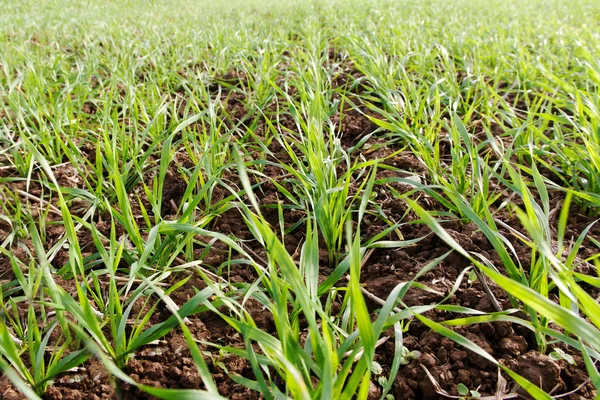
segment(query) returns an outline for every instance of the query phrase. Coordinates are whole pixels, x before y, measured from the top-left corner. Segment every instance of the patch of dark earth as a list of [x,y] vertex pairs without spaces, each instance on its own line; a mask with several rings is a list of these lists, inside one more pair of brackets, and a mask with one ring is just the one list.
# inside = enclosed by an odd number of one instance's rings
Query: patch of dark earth
[[[442,399],[425,370],[429,371],[439,387],[453,395],[458,395],[458,385],[463,384],[485,395],[494,395],[498,378],[497,366],[433,332],[417,320],[412,320],[404,337],[404,347],[421,352],[421,356],[400,368],[391,392],[398,399]],[[571,399],[593,398],[596,394],[588,380],[582,358],[563,346],[559,346],[573,357],[575,364],[553,360],[537,351],[537,345],[532,333],[520,326],[504,322],[496,322],[453,328],[458,332],[477,344],[502,363],[555,395],[574,392],[562,398]],[[365,290],[374,297],[368,299],[368,306],[373,313],[381,306],[373,298],[385,299],[398,283],[410,281],[428,263],[446,253],[450,249],[424,226],[412,223],[416,218],[401,199],[396,199],[385,185],[380,185],[377,202],[385,213],[405,222],[398,228],[404,240],[427,237],[414,246],[398,249],[377,249],[363,267],[361,279]],[[158,387],[187,388],[204,388],[181,332],[175,328],[157,343],[140,348],[124,370],[136,381]],[[125,398],[151,398],[134,387],[123,383],[115,384],[97,360],[91,359],[76,370],[57,377],[44,397],[50,399],[114,398],[117,389]],[[425,305],[438,302],[446,296],[462,271],[470,266],[468,260],[452,253],[437,266],[418,280],[433,290],[410,289],[402,300],[408,306]],[[234,373],[250,379],[254,378],[249,362],[239,357],[223,356],[203,346],[214,355],[207,362],[220,393],[229,398],[260,398],[259,394],[251,391],[234,382],[228,375]],[[243,348],[243,338],[217,315],[205,312],[190,318],[190,329],[197,340]],[[387,158],[384,162],[393,169],[381,169],[377,178],[403,177],[405,173],[417,173],[427,180],[427,174],[420,159],[407,152],[401,153],[382,145],[370,153],[362,151],[366,158]],[[502,265],[498,256],[482,233],[472,224],[465,224],[455,220],[444,224],[450,235],[469,251],[478,252],[497,265]],[[252,235],[236,209],[230,209],[212,222],[211,229],[249,241],[247,247],[257,259],[266,259],[266,252],[252,239]],[[487,312],[495,311],[492,302],[479,281],[469,282],[465,279],[447,303]],[[348,115],[340,121],[344,146],[349,147],[376,131],[376,127],[362,112],[348,111]],[[286,228],[298,225],[285,238],[286,250],[294,255],[304,239],[302,220],[306,215],[302,209],[284,208],[284,224]],[[169,168],[169,182],[163,194],[167,201],[162,213],[167,216],[177,211],[168,205],[174,203],[177,208],[187,185],[176,169]],[[257,194],[267,219],[274,227],[280,223],[275,205],[282,199],[275,186],[267,181]],[[203,259],[205,267],[217,272],[228,260],[229,248],[217,241],[207,253],[206,246],[199,246],[194,254]],[[245,264],[232,264],[225,277],[232,283],[254,282],[259,274]],[[249,312],[261,330],[276,334],[272,318],[257,302],[248,302]],[[383,376],[390,371],[394,351],[393,332],[385,332],[391,338],[377,349],[375,360],[383,367]],[[180,307],[206,284],[195,276],[171,296]],[[567,238],[576,237],[593,219],[574,208],[568,224]],[[531,250],[504,229],[500,233],[509,237],[525,270],[529,268]],[[23,398],[4,376],[0,380],[0,396],[7,399]],[[368,238],[386,229],[387,225],[374,216],[362,230]],[[490,283],[492,294],[504,310],[511,307],[506,293]],[[461,316],[433,309],[424,315],[437,322]],[[322,279],[332,272],[324,249],[320,253]],[[428,210],[439,210],[441,206],[432,199],[421,195],[420,204]],[[498,219],[521,231],[520,223],[506,213],[498,213]],[[265,170],[267,175],[285,185],[284,173],[275,167]],[[9,262],[1,258],[3,284],[12,279]],[[285,149],[272,145],[273,160],[284,159]],[[592,256],[597,250],[587,242],[581,250],[582,257]],[[72,186],[77,175],[65,170],[64,186]],[[57,240],[63,233],[59,227],[51,227],[49,240]],[[404,194],[411,188],[397,183],[395,191]],[[382,143],[375,135],[366,142],[372,146]],[[382,389],[376,384],[370,392],[375,399]],[[0,226],[0,236],[8,233],[10,227],[4,224]],[[217,196],[229,195],[224,189],[216,189]],[[161,313],[155,324],[168,317],[168,313]],[[210,238],[197,237],[198,242],[211,243]],[[243,78],[233,76],[230,83],[234,85]],[[26,262],[27,251],[16,256]],[[599,236],[598,228],[593,228],[589,235]],[[552,202],[557,205],[561,197],[554,196]],[[231,104],[238,110],[239,98]],[[80,241],[89,242],[90,238],[81,236]],[[295,129],[290,120],[288,129]],[[33,249],[24,244],[32,254]]]

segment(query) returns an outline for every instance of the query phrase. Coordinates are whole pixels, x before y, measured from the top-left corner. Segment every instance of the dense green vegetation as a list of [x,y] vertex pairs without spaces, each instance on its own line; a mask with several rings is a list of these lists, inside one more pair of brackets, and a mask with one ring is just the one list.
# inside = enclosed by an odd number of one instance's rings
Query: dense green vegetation
[[[568,393],[569,398],[591,398],[600,387],[597,363],[600,359],[600,226],[594,225],[600,205],[600,3],[595,1],[425,1],[319,0],[281,4],[268,0],[218,4],[181,0],[110,2],[0,1],[0,356],[0,391],[6,399],[20,391],[29,398],[58,398],[69,395],[177,398],[259,398],[383,399],[530,395],[537,400]],[[555,377],[531,373],[530,359],[539,360]],[[155,377],[146,372],[166,365]],[[478,302],[466,299],[475,292]]]

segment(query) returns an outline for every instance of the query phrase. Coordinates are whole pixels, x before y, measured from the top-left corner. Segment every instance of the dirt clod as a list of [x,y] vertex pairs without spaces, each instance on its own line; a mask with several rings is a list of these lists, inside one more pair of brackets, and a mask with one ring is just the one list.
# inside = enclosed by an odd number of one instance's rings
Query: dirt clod
[[[563,386],[561,375],[561,368],[557,363],[545,355],[535,351],[531,351],[517,358],[517,372],[522,376],[548,393],[548,392],[559,393]],[[523,389],[520,389],[520,395],[528,396]]]

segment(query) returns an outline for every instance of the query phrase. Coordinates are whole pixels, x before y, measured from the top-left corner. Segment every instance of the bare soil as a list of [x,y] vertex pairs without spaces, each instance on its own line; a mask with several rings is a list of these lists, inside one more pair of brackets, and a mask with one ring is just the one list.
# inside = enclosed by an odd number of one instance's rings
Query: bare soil
[[[498,369],[484,359],[426,328],[415,319],[410,324],[403,343],[408,349],[420,351],[421,356],[400,369],[393,386],[395,399],[442,399],[425,370],[429,371],[439,386],[452,395],[458,395],[457,385],[461,383],[480,392],[483,396],[495,394],[498,377]],[[553,360],[538,352],[534,336],[520,326],[502,322],[461,327],[454,329],[479,345],[495,358],[554,395],[573,392],[561,398],[574,400],[594,398],[595,392],[587,377],[583,360],[574,353],[575,365]],[[396,285],[411,279],[428,263],[447,252],[449,248],[423,225],[408,223],[416,219],[404,201],[393,196],[390,186],[399,193],[406,193],[412,187],[400,184],[376,186],[378,206],[390,217],[406,223],[398,229],[405,240],[428,236],[415,246],[399,249],[377,249],[363,266],[361,283],[372,296],[385,300]],[[155,344],[140,349],[124,370],[136,381],[152,386],[172,388],[203,388],[181,330],[175,329]],[[113,381],[100,362],[92,357],[78,369],[58,376],[44,396],[45,400],[108,399],[120,394],[127,399],[153,398],[128,385]],[[436,291],[411,288],[403,300],[408,306],[425,305],[439,301],[449,292],[463,270],[469,266],[469,261],[456,254],[451,254],[437,267],[420,278],[419,282]],[[366,159],[386,158],[384,164],[404,171],[381,169],[377,178],[400,176],[418,172],[424,180],[429,178],[421,161],[401,147],[401,143],[389,144],[375,132],[359,150]],[[253,379],[250,363],[236,356],[220,356],[216,350],[205,346],[201,349],[214,355],[206,360],[221,395],[234,399],[259,399],[260,395],[234,382],[228,374],[235,374]],[[248,114],[243,96],[234,90],[245,83],[247,77],[232,70],[216,82],[212,90],[227,100],[230,126],[254,121],[258,135],[265,135],[265,120]],[[223,320],[214,314],[206,312],[190,317],[189,329],[198,340],[243,348],[243,338]],[[497,265],[501,265],[498,255],[483,234],[472,224],[452,220],[444,223],[444,228],[467,250],[480,253]],[[340,127],[342,145],[348,150],[377,129],[364,112],[351,109],[331,117]],[[283,199],[273,182],[288,185],[285,171],[275,166],[267,166],[264,172],[270,179],[263,182],[256,193],[267,220],[275,226],[280,224],[276,204]],[[488,312],[495,311],[492,302],[479,281],[469,282],[465,279],[448,303]],[[187,185],[178,167],[184,166],[185,159],[170,169],[163,193],[163,216],[174,216]],[[251,241],[252,235],[236,209],[230,209],[212,222],[210,229]],[[289,207],[284,209],[285,228],[297,226],[285,239],[286,249],[293,255],[304,240],[304,211]],[[257,303],[248,302],[249,311],[261,330],[274,334],[275,328],[271,315]],[[202,258],[207,268],[219,268],[227,259],[228,247],[218,241]],[[193,277],[170,297],[181,306],[205,285],[199,277]],[[574,208],[568,225],[567,238],[576,237],[593,219]],[[252,282],[258,277],[252,268],[235,263],[225,277],[233,282]],[[361,226],[363,236],[367,240],[388,227],[380,219],[368,214]],[[376,360],[387,374],[391,366],[394,349],[393,339],[377,348]],[[77,187],[82,183],[75,169],[67,165],[55,173],[62,186]],[[511,238],[520,262],[527,269],[531,261],[529,248],[504,229],[502,233]],[[268,160],[275,162],[291,162],[288,154],[276,140],[269,144]],[[22,396],[3,375],[0,379],[0,399],[18,399]],[[3,284],[15,278],[8,258],[0,255],[0,279]],[[353,76],[341,75],[335,81],[336,87],[345,86],[359,78],[350,65],[340,67]],[[34,249],[26,241],[11,251],[25,262]],[[65,231],[60,225],[51,225],[48,234],[48,247],[60,239]],[[495,298],[505,310],[511,307],[504,291],[489,283]],[[415,197],[424,208],[431,210],[443,209],[434,199],[421,195]],[[321,252],[322,277],[327,276],[332,270],[324,246]],[[437,322],[454,316],[436,309],[424,314]],[[505,213],[499,213],[499,219],[521,231],[519,221]],[[259,257],[266,257],[264,250],[254,241],[245,245]],[[53,265],[60,269],[69,259],[65,251],[54,258]],[[278,122],[288,129],[297,129],[290,116],[281,115]],[[81,248],[93,247],[91,235],[81,234]],[[0,241],[9,234],[11,227],[0,220]],[[217,186],[214,196],[223,198],[229,194]],[[153,322],[158,323],[170,315],[165,309]],[[368,299],[368,305],[373,312],[380,306],[377,302]],[[552,204],[559,205],[561,194],[552,194]],[[41,197],[42,187],[35,187],[29,193]],[[87,103],[84,112],[95,113],[96,107]],[[600,227],[595,227],[589,234],[600,238]],[[584,244],[583,255],[589,255],[594,250]],[[336,51],[331,51],[331,62],[339,61]],[[98,221],[99,230],[106,230],[106,221]],[[375,386],[371,394],[374,399],[381,390]],[[359,94],[364,88],[359,85],[352,89]],[[12,189],[22,189],[19,183],[14,183]],[[206,251],[198,248],[198,255]]]

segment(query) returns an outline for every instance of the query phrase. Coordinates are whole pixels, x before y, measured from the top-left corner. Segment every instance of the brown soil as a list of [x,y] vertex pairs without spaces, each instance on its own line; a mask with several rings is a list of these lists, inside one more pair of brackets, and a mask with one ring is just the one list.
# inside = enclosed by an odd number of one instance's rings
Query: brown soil
[[[417,320],[413,320],[404,336],[404,347],[421,352],[421,356],[400,369],[392,390],[396,399],[441,399],[423,367],[427,369],[442,389],[453,395],[458,395],[457,385],[461,383],[484,395],[495,395],[498,371],[494,365],[428,329]],[[563,399],[592,398],[595,394],[586,374],[583,360],[575,354],[576,366],[563,361],[557,362],[536,351],[535,338],[520,326],[499,322],[455,328],[455,330],[477,344],[498,360],[555,395],[577,390]],[[424,226],[410,223],[417,218],[402,200],[397,199],[392,192],[405,193],[412,189],[409,185],[394,184],[376,186],[378,207],[396,222],[403,222],[398,231],[405,240],[426,237],[416,245],[400,249],[377,249],[363,267],[361,281],[372,297],[367,304],[373,311],[380,307],[375,298],[386,299],[395,286],[412,279],[426,265],[450,249]],[[124,370],[131,378],[146,385],[171,388],[204,388],[181,330],[174,329],[157,343],[140,349]],[[342,145],[347,149],[368,138],[352,157],[386,158],[377,178],[404,177],[416,172],[424,180],[428,178],[426,169],[418,158],[404,150],[401,143],[390,143],[377,135],[376,127],[360,109],[346,109],[341,115],[332,115],[332,121],[339,125]],[[264,173],[269,176],[256,192],[266,218],[273,227],[279,227],[278,202],[284,205],[284,228],[291,230],[285,238],[285,247],[293,255],[303,241],[305,211],[296,207],[278,192],[274,182],[290,188],[287,173],[275,163],[292,161],[279,142],[273,141],[268,147],[268,160],[275,164],[266,167]],[[58,376],[45,395],[45,399],[106,399],[115,397],[115,384],[97,360],[90,359],[78,369]],[[420,278],[418,282],[434,290],[411,288],[403,299],[407,306],[432,304],[445,297],[469,262],[457,254],[450,254],[441,264]],[[239,357],[219,355],[217,350],[201,345],[202,350],[212,354],[206,361],[221,394],[232,399],[259,399],[259,395],[234,382],[228,374],[234,374],[253,379],[250,363]],[[190,317],[189,329],[198,341],[243,348],[243,338],[221,318],[209,311]],[[220,77],[210,89],[214,93],[219,92],[229,111],[228,128],[254,120],[246,108],[243,94],[234,90],[247,84],[248,77],[240,72],[232,71]],[[449,234],[467,250],[480,253],[497,265],[501,265],[498,256],[483,234],[472,224],[451,220],[443,223]],[[267,258],[263,248],[257,243],[236,209],[230,209],[211,222],[210,229],[249,241],[245,245],[256,257]],[[492,302],[479,281],[469,282],[465,279],[448,303],[487,312],[495,311]],[[162,216],[176,215],[187,184],[181,172],[175,167],[170,169],[163,191]],[[203,260],[206,268],[216,272],[228,259],[227,245],[199,237],[199,241],[211,246],[197,248],[195,255]],[[254,282],[258,275],[251,267],[243,264],[233,264],[223,270],[223,277],[234,283]],[[272,317],[257,301],[245,304],[259,328],[270,333],[276,332]],[[361,77],[341,55],[331,50],[330,62],[339,63],[350,77],[340,75],[333,84],[337,87],[348,86]],[[195,276],[170,296],[180,307],[206,284]],[[388,227],[371,209],[362,226],[365,241]],[[67,187],[81,187],[81,180],[74,167],[66,166],[56,174],[60,184]],[[393,339],[378,348],[376,358],[386,374],[390,369],[394,352]],[[577,236],[592,219],[573,210],[567,234],[568,238]],[[501,232],[511,239],[523,266],[527,271],[530,261],[529,249],[505,229]],[[0,378],[0,398],[10,399],[22,398],[6,378]],[[119,390],[127,400],[152,398],[127,384],[118,384]],[[3,284],[14,278],[9,260],[0,254],[0,279]],[[413,195],[426,210],[441,210],[442,206],[429,196]],[[49,247],[61,238],[65,231],[58,225],[50,225],[47,234]],[[33,249],[26,241],[13,248],[14,254],[25,262]],[[510,308],[509,300],[503,291],[491,284],[491,291],[503,309]],[[455,316],[438,309],[424,314],[430,319],[441,321]],[[327,276],[331,270],[325,248],[321,253],[322,276]],[[520,230],[519,221],[505,213],[498,213],[502,221]],[[68,261],[68,253],[62,252],[52,262],[59,269]],[[225,189],[215,187],[213,202],[230,195]],[[80,237],[82,249],[93,244],[90,234],[81,233]],[[0,242],[11,228],[0,219]],[[284,126],[291,131],[296,129],[294,122],[285,116]],[[95,113],[95,105],[86,103],[83,111],[89,114]],[[581,252],[590,256],[594,250],[587,242]],[[157,323],[169,317],[167,310],[151,322]],[[265,120],[259,119],[257,132],[264,134]],[[99,231],[106,231],[108,223],[98,221]],[[591,236],[600,237],[600,226],[591,230]],[[39,197],[43,191],[37,187],[29,192]],[[558,194],[551,199],[555,205],[561,200]],[[363,88],[358,85],[352,88],[359,94]],[[372,390],[374,397],[381,389],[375,386]],[[229,180],[236,182],[236,176],[229,176]]]

